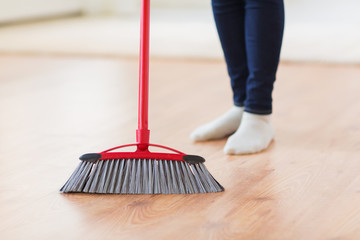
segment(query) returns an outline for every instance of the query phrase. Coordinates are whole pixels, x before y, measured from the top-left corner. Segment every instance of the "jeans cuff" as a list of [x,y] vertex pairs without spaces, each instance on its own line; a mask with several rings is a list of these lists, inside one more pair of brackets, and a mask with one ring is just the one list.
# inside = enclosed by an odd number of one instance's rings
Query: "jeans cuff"
[[261,115],[268,115],[272,113],[272,109],[268,110],[258,110],[250,109],[246,107],[245,107],[244,111],[249,113]]
[[234,102],[234,105],[238,107],[244,107],[244,103],[240,103]]

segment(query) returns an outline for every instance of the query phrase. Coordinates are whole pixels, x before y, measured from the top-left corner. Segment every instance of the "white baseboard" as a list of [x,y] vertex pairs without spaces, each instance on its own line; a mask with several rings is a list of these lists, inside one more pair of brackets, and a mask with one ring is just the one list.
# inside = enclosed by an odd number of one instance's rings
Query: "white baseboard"
[[[45,22],[21,26],[13,26],[6,28],[0,28],[0,52],[66,54],[128,56],[137,56],[139,47],[139,17],[138,12],[133,16],[122,17],[115,16],[67,19],[58,21]],[[346,5],[328,5],[326,9],[333,9],[328,12],[319,12],[324,5],[318,4],[313,4],[314,9],[309,10],[308,5],[299,2],[287,6],[287,13],[283,46],[282,51],[282,60],[345,63],[360,63],[360,16],[356,14],[357,8]],[[151,20],[151,56],[185,58],[203,58],[222,59],[223,57],[210,8],[190,10],[186,9],[153,9]],[[354,1],[353,6],[360,6],[360,0],[343,0],[349,2]],[[333,13],[346,14],[346,18]],[[307,18],[302,17],[303,12],[307,12]]]

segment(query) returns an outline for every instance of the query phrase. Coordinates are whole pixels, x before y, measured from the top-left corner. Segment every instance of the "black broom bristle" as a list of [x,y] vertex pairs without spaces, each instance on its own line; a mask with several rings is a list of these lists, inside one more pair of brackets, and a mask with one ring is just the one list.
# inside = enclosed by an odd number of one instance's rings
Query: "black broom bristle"
[[224,191],[224,189],[213,177],[206,168],[203,163],[198,163],[192,164],[185,161],[159,160],[149,159],[115,159],[111,160],[102,160],[94,162],[82,161],[66,183],[60,190],[65,193],[94,193],[117,194],[179,194],[202,193],[211,193]]

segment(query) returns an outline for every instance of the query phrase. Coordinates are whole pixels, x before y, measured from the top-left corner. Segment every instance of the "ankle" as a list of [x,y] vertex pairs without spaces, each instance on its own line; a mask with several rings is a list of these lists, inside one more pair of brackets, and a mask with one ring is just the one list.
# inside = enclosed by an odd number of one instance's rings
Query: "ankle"
[[269,123],[271,122],[271,114],[257,114],[244,111],[242,117],[243,121],[263,121]]

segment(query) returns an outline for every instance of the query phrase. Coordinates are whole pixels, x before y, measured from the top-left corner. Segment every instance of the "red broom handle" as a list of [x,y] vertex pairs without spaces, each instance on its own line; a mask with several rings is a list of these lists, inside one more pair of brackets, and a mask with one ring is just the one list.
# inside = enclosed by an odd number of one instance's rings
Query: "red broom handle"
[[149,84],[149,46],[150,24],[150,0],[142,0],[141,3],[140,36],[140,49],[139,72],[139,95],[138,118],[138,129],[136,134],[138,143],[142,144],[141,150],[146,150],[149,142],[148,117],[148,106]]

